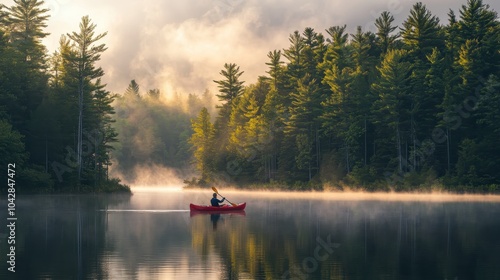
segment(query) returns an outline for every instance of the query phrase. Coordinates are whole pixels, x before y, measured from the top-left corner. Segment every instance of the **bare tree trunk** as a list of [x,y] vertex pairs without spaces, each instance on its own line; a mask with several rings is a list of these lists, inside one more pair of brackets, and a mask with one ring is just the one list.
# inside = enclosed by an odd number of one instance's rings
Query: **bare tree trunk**
[[397,137],[396,141],[398,154],[399,164],[399,172],[401,173],[403,172],[402,161],[402,157],[401,142],[399,126],[399,123],[396,128],[396,137]]
[[319,135],[319,131],[320,130],[316,129],[316,145],[317,163],[317,172],[319,172],[321,159],[320,157],[321,151],[321,144]]
[[345,148],[346,152],[346,163],[347,173],[350,173],[350,166],[349,151],[349,146],[346,142]]
[[411,119],[411,127],[412,133],[411,131],[413,146],[413,170],[411,171],[416,171],[417,169],[416,154],[417,156],[416,145],[416,131],[414,121],[414,116],[412,112]]
[[450,139],[451,137],[450,132],[448,127],[447,130],[447,168],[449,173],[451,169],[450,168]]
[[367,120],[365,115],[364,124],[364,139],[365,143],[364,148],[364,164],[366,167],[367,163]]
[[[82,142],[83,120],[83,78],[84,77],[80,76],[79,87],[79,115],[78,126],[77,153],[77,157],[78,179],[78,192],[80,189],[81,178],[82,162]],[[82,71],[82,69],[79,70]]]

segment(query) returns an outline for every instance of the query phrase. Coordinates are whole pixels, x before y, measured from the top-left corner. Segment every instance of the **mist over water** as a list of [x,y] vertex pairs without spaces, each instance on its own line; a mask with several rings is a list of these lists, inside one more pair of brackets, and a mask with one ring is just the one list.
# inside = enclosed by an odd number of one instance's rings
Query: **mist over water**
[[118,135],[118,142],[113,144],[115,148],[112,152],[113,163],[110,169],[110,176],[119,178],[125,183],[131,185],[170,185],[181,184],[184,179],[192,177],[191,154],[188,140],[191,135],[191,121],[203,106],[213,106],[210,95],[197,96],[191,95],[186,98],[178,97],[175,104],[165,101],[161,96],[153,97],[146,94],[140,88],[138,94],[133,93],[117,98],[114,105],[116,112],[116,122],[114,126]]
[[122,182],[132,187],[154,187],[158,189],[167,189],[176,188],[181,189],[183,185],[183,174],[187,174],[177,169],[156,165],[136,165],[129,174],[124,174],[120,171],[115,169],[110,172],[110,175],[114,177],[123,178]]
[[[245,212],[217,215],[189,212],[189,203],[208,204],[212,194],[212,189],[183,190],[180,185],[132,185],[133,196],[105,195],[74,196],[70,195],[27,196],[19,198],[17,231],[19,271],[13,279],[34,279],[39,278],[62,279],[107,279],[118,278],[141,279],[278,279],[287,277],[309,279],[497,279],[500,275],[499,234],[500,199],[496,196],[429,194],[336,193],[310,192],[305,193],[283,192],[245,191],[219,187],[218,191],[234,203],[247,202]],[[4,253],[0,257],[0,277],[6,280],[6,257]],[[6,236],[0,235],[0,246],[5,246]],[[6,220],[6,213],[0,211],[0,219]]]
[[[239,190],[229,186],[225,188],[218,188],[219,191],[227,194],[260,198],[281,199],[309,199],[318,200],[341,201],[393,201],[439,202],[490,202],[495,203],[500,202],[500,195],[486,195],[464,194],[438,193],[406,193],[384,192],[340,192],[318,191],[299,192],[289,191],[250,190]],[[208,189],[188,190],[183,191],[187,193],[192,192],[205,191],[210,192],[212,190]]]

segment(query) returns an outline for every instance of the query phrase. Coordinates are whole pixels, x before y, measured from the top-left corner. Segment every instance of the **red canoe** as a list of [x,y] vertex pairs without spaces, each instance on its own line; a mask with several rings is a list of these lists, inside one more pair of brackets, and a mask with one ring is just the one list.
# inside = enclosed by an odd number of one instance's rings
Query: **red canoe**
[[205,205],[200,205],[190,204],[190,210],[193,211],[237,211],[244,210],[246,206],[246,203],[242,203],[235,206],[229,205],[225,205],[218,207],[211,206]]

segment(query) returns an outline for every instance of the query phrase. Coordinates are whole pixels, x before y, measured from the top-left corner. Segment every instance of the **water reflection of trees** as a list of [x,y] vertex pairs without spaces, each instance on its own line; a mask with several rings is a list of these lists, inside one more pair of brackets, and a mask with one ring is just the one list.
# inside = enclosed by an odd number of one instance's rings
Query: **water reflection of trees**
[[[223,277],[227,279],[278,279],[285,276],[314,279],[445,279],[485,279],[500,274],[500,269],[496,266],[500,261],[498,253],[500,228],[497,222],[498,206],[478,203],[390,203],[386,202],[338,203],[323,202],[314,204],[297,202],[291,211],[281,209],[283,205],[259,205],[244,218],[239,217],[223,216],[224,221],[214,231],[209,217],[192,217],[192,246],[205,262],[214,254],[221,258]],[[325,260],[317,262],[317,269],[311,264],[318,237],[325,239],[329,235],[340,246]],[[304,262],[310,266],[304,268]]]
[[[108,274],[105,267],[98,265],[105,241],[105,221],[106,217],[96,210],[128,201],[131,195],[87,195],[81,196],[67,195],[53,196],[36,196],[25,198],[19,201],[17,209],[16,246],[16,275],[9,274],[10,279],[39,279],[45,277],[52,279],[105,279]],[[6,242],[1,241],[2,252],[6,252]],[[6,263],[5,256],[3,253],[0,257],[2,265]],[[2,272],[8,271],[5,267]],[[4,278],[0,272],[0,278]]]
[[[48,196],[20,200],[16,241],[18,271],[15,276],[19,279],[35,279],[44,275],[53,279],[74,279],[78,277],[92,279],[111,279],[118,272],[126,278],[132,279],[150,276],[183,275],[191,279],[215,275],[225,279],[279,279],[288,272],[296,278],[321,279],[453,279],[495,279],[499,274],[500,226],[498,222],[499,205],[483,203],[342,202],[334,201],[286,201],[268,200],[250,203],[245,216],[222,214],[215,229],[210,214],[189,218],[189,213],[163,213],[159,214],[119,213],[108,214],[94,210],[107,208],[125,208],[117,204],[130,205],[128,196],[122,198],[99,196]],[[340,244],[325,260],[317,261],[317,269],[305,270],[302,263],[308,258],[315,258],[318,237],[327,240]],[[1,265],[0,278],[4,280],[6,271],[6,257],[4,253],[0,258]],[[1,237],[0,250],[6,252],[5,237]],[[162,274],[165,268],[174,274]]]

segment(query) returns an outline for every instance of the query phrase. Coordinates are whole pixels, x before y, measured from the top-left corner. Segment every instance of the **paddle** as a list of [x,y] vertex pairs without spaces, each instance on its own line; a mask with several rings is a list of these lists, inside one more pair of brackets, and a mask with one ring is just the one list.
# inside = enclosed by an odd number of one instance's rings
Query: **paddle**
[[[223,197],[223,196],[219,194],[218,190],[214,187],[212,187],[212,190],[220,196]],[[233,203],[226,199],[224,199],[232,205],[232,206],[236,207],[238,205],[234,203]]]

